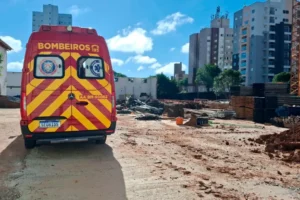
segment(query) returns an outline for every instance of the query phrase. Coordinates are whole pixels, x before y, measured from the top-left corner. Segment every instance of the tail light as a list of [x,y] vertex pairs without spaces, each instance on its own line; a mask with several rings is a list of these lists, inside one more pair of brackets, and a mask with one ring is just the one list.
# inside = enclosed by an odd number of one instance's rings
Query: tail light
[[115,99],[114,95],[112,95],[112,99],[111,104],[112,102],[112,108],[116,107],[115,106]]
[[113,92],[111,99],[112,107],[112,111],[111,120],[113,121],[117,121],[116,114],[116,106],[115,108],[116,104],[115,99],[115,95]]
[[20,104],[21,112],[21,118],[24,119],[27,117],[26,112],[26,106],[27,108],[26,100],[26,96],[25,92],[22,92],[21,97],[21,106]]

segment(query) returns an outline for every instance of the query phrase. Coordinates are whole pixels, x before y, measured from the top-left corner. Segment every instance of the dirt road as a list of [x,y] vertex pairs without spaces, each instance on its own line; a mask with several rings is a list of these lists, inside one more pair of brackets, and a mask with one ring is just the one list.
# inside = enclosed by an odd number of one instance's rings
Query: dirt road
[[[296,199],[300,199],[300,164],[287,163],[263,153],[264,146],[253,143],[250,138],[256,138],[262,134],[280,132],[279,128],[256,125],[251,122],[214,120],[212,126],[199,129],[176,126],[174,121],[167,120],[159,121],[135,121],[132,116],[119,116],[118,128],[117,133],[108,138],[107,145],[83,144],[63,144],[52,146],[42,146],[29,151],[24,151],[22,138],[16,139],[0,156],[1,176],[0,199],[13,199],[30,200],[41,199],[45,200],[90,199],[181,199]],[[18,119],[13,123],[14,135],[19,135]],[[240,128],[232,128],[236,124]],[[0,124],[3,116],[1,113]]]

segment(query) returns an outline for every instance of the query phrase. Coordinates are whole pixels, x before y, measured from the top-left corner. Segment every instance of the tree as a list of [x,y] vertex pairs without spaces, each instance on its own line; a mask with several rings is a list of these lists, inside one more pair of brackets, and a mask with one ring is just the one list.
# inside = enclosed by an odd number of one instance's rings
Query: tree
[[115,72],[114,70],[114,77],[127,77],[127,76],[121,73]]
[[188,86],[188,78],[184,78],[184,79],[178,81],[177,83],[178,87],[184,87]]
[[218,75],[214,80],[213,90],[216,95],[218,95],[226,92],[226,91],[230,92],[230,87],[236,85],[240,85],[241,81],[241,73],[238,71],[231,69],[227,69],[229,70],[225,70]]
[[279,73],[275,75],[272,82],[276,82],[274,83],[280,82],[284,82],[286,83],[290,81],[290,73],[288,72],[283,72]]
[[157,77],[157,98],[162,99],[167,99],[175,97],[176,94],[179,93],[179,89],[178,88],[175,80],[171,80],[166,76],[163,74],[159,74],[155,77]]
[[196,81],[195,79],[196,84],[203,84],[205,85],[208,93],[213,86],[215,76],[216,78],[221,72],[221,71],[219,67],[215,65],[208,64],[203,67],[199,68],[196,74]]

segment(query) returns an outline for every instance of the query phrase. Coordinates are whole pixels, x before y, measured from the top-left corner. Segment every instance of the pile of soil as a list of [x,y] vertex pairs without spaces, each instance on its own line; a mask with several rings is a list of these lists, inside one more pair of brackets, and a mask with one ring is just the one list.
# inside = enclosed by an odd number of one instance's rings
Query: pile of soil
[[300,162],[300,125],[294,126],[296,127],[289,129],[291,130],[284,131],[278,134],[264,135],[260,136],[256,141],[257,143],[262,144],[266,144],[265,151],[269,153],[275,153],[275,151],[280,151],[286,153],[291,153],[283,160],[290,161]]

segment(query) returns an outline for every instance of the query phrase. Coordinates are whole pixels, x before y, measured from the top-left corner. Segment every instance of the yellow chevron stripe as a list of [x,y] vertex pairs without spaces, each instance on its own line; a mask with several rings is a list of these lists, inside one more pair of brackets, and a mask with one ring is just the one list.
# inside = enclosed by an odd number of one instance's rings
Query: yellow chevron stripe
[[100,57],[99,54],[91,53],[89,53],[89,56]]
[[76,109],[77,108],[73,106],[72,109],[72,115],[88,130],[97,130],[96,126],[88,119],[79,111]]
[[[100,122],[107,128],[109,128],[111,124],[111,122],[101,111],[88,100],[84,100],[88,102],[88,105],[85,106],[87,110],[95,116],[99,121]],[[81,95],[83,95],[75,88],[76,91],[72,92],[76,95],[74,96],[77,97]],[[77,100],[79,100],[78,98]]]
[[28,63],[28,67],[30,73],[31,72],[33,71],[34,59],[33,59]]
[[30,132],[34,132],[39,126],[39,121],[37,120],[35,120],[31,122],[28,126],[28,127],[30,131]]
[[72,52],[71,55],[76,62],[77,62],[78,59],[81,55],[78,53],[76,53]]
[[[28,126],[29,130],[32,132],[34,132],[39,126],[39,120],[35,120],[31,122]],[[63,114],[60,115],[63,116],[67,118],[70,118],[71,114],[71,106],[69,106],[69,108],[64,111]],[[48,128],[43,132],[56,132],[58,128]],[[64,125],[64,124],[66,120],[61,120],[61,126]]]
[[68,98],[68,94],[70,93],[71,87],[70,85],[66,90],[67,91],[62,92],[51,104],[47,106],[45,110],[42,112],[40,116],[42,117],[47,116],[45,117],[50,116],[57,110],[57,109],[61,107],[61,106]]
[[[73,76],[74,79],[80,84],[81,84],[81,86],[85,88],[89,88],[90,90],[86,89],[93,95],[102,95],[102,93],[93,86],[88,80],[84,79],[80,79],[76,76]],[[107,99],[99,99],[101,100],[97,100],[111,113],[112,111],[112,106],[111,102]],[[71,72],[72,74],[76,73],[72,71],[73,70],[75,69],[71,68]],[[73,87],[75,86],[72,86],[72,90],[77,90]]]
[[78,131],[78,129],[76,127],[72,126],[70,127],[72,127],[72,131]]
[[65,75],[65,77],[61,79],[57,79],[48,86],[45,90],[41,91],[39,95],[33,99],[33,101],[28,104],[27,109],[27,115],[30,115],[43,101],[47,98],[56,90],[70,77],[70,70],[66,70]]
[[69,56],[70,58],[70,52],[63,52],[59,55],[64,58],[65,61]]
[[109,93],[110,95],[112,92],[112,87],[110,83],[105,79],[101,79],[103,80],[97,80],[100,85],[101,83],[102,87],[106,87],[105,88]]
[[65,131],[67,132],[72,131],[72,127],[74,126],[70,125]]

